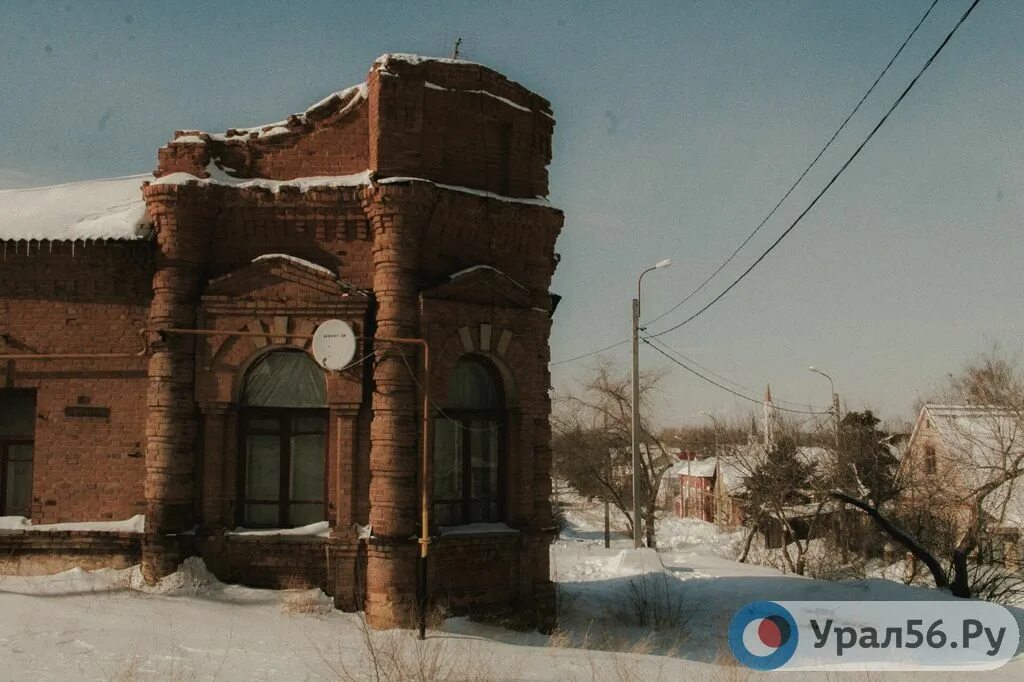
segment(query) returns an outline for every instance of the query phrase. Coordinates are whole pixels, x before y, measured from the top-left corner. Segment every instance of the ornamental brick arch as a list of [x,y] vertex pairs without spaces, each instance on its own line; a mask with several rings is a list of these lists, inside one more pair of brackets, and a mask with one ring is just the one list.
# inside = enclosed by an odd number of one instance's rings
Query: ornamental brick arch
[[[308,344],[300,345],[286,342],[282,339],[271,337],[227,336],[222,337],[211,337],[207,349],[209,361],[205,366],[198,367],[197,388],[197,397],[201,403],[239,404],[245,377],[248,370],[257,360],[270,351],[286,349],[308,351]],[[262,320],[254,319],[244,324],[225,331],[225,333],[235,332],[267,331]]]
[[[499,346],[480,343],[480,327],[491,328],[489,324],[483,323],[475,329],[465,326],[448,336],[438,350],[432,351],[430,384],[432,391],[432,401],[437,405],[442,405],[444,391],[455,365],[463,356],[470,355],[485,358],[496,368],[502,380],[506,409],[518,409],[520,402],[522,376],[517,374],[512,368],[529,368],[528,357],[522,345],[511,331],[501,328],[497,329],[497,338],[506,338],[505,342]],[[483,335],[495,333],[493,329],[485,330]]]

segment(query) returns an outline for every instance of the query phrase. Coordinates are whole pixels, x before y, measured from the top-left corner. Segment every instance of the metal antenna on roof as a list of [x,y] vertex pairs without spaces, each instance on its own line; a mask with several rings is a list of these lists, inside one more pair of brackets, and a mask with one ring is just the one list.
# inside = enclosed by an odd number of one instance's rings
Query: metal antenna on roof
[[459,50],[462,40],[460,35],[456,40],[453,49],[451,57],[454,60],[459,58]]

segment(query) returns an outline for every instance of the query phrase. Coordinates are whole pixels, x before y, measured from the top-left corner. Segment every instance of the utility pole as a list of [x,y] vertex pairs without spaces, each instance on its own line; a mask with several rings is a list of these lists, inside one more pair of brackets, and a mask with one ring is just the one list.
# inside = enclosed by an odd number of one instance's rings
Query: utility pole
[[834,440],[837,453],[840,447],[840,425],[841,419],[839,397],[835,390],[834,382],[829,375],[814,366],[810,366],[809,371],[822,375],[830,382],[830,386],[832,397],[832,406],[831,410],[834,421]]
[[[608,448],[606,467],[606,484],[603,496],[604,510],[604,548],[610,548],[610,508],[609,491],[608,487],[612,485],[612,478],[614,474],[614,449]],[[607,411],[604,416],[603,426],[605,435],[609,433],[608,416]]]
[[643,546],[641,535],[640,501],[641,491],[640,479],[641,465],[639,446],[640,416],[639,375],[639,340],[641,288],[643,276],[656,269],[667,267],[672,263],[671,259],[664,259],[641,273],[637,281],[637,297],[632,300],[632,402],[632,479],[634,548],[638,549]]
[[834,415],[835,427],[835,443],[838,452],[840,446],[841,424],[840,405],[838,393],[833,392],[832,399],[833,397],[832,410]]
[[640,481],[639,424],[640,420],[639,409],[639,326],[640,312],[639,283],[638,279],[638,297],[633,299],[632,304],[632,369],[631,373],[632,389],[632,479],[634,548],[642,548],[640,509],[640,502],[641,490]]

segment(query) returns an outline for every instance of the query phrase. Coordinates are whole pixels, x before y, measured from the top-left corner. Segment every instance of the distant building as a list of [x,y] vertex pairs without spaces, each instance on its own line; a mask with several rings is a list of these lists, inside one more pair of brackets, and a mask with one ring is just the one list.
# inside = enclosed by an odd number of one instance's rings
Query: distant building
[[[959,524],[966,523],[975,493],[981,485],[1015,466],[1019,468],[1024,452],[1024,421],[1019,413],[1004,408],[987,406],[925,404],[920,411],[900,466],[899,477],[903,487],[902,500],[910,504],[924,505],[953,514]],[[1024,546],[1021,541],[1024,528],[1024,476],[1004,482],[986,497],[983,507],[986,529],[994,538],[984,550],[1009,563],[1017,564],[1024,560]]]

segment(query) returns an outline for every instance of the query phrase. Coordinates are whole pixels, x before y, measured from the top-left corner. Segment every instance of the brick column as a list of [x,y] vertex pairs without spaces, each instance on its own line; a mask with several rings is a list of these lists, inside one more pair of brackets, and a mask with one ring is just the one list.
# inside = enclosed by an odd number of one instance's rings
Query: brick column
[[[142,567],[144,578],[151,583],[172,572],[191,551],[190,536],[177,535],[194,526],[193,484],[197,438],[197,413],[194,392],[194,339],[188,336],[152,334],[148,373],[145,494],[147,503],[146,530],[143,540]],[[149,186],[143,191],[156,227],[157,254],[152,286],[153,294],[148,322],[150,329],[194,326],[204,264],[208,249],[210,198],[199,188],[170,186]]]
[[[414,622],[417,544],[414,538],[418,528],[418,501],[417,474],[419,458],[417,386],[408,369],[418,370],[419,362],[417,349],[378,342],[372,402],[373,418],[370,431],[370,519],[375,537],[368,542],[365,610],[368,621],[375,627],[383,628],[409,626]],[[376,301],[376,337],[418,337],[417,305],[419,253],[433,203],[432,188],[393,185],[376,187],[367,210],[373,231],[374,293]]]

